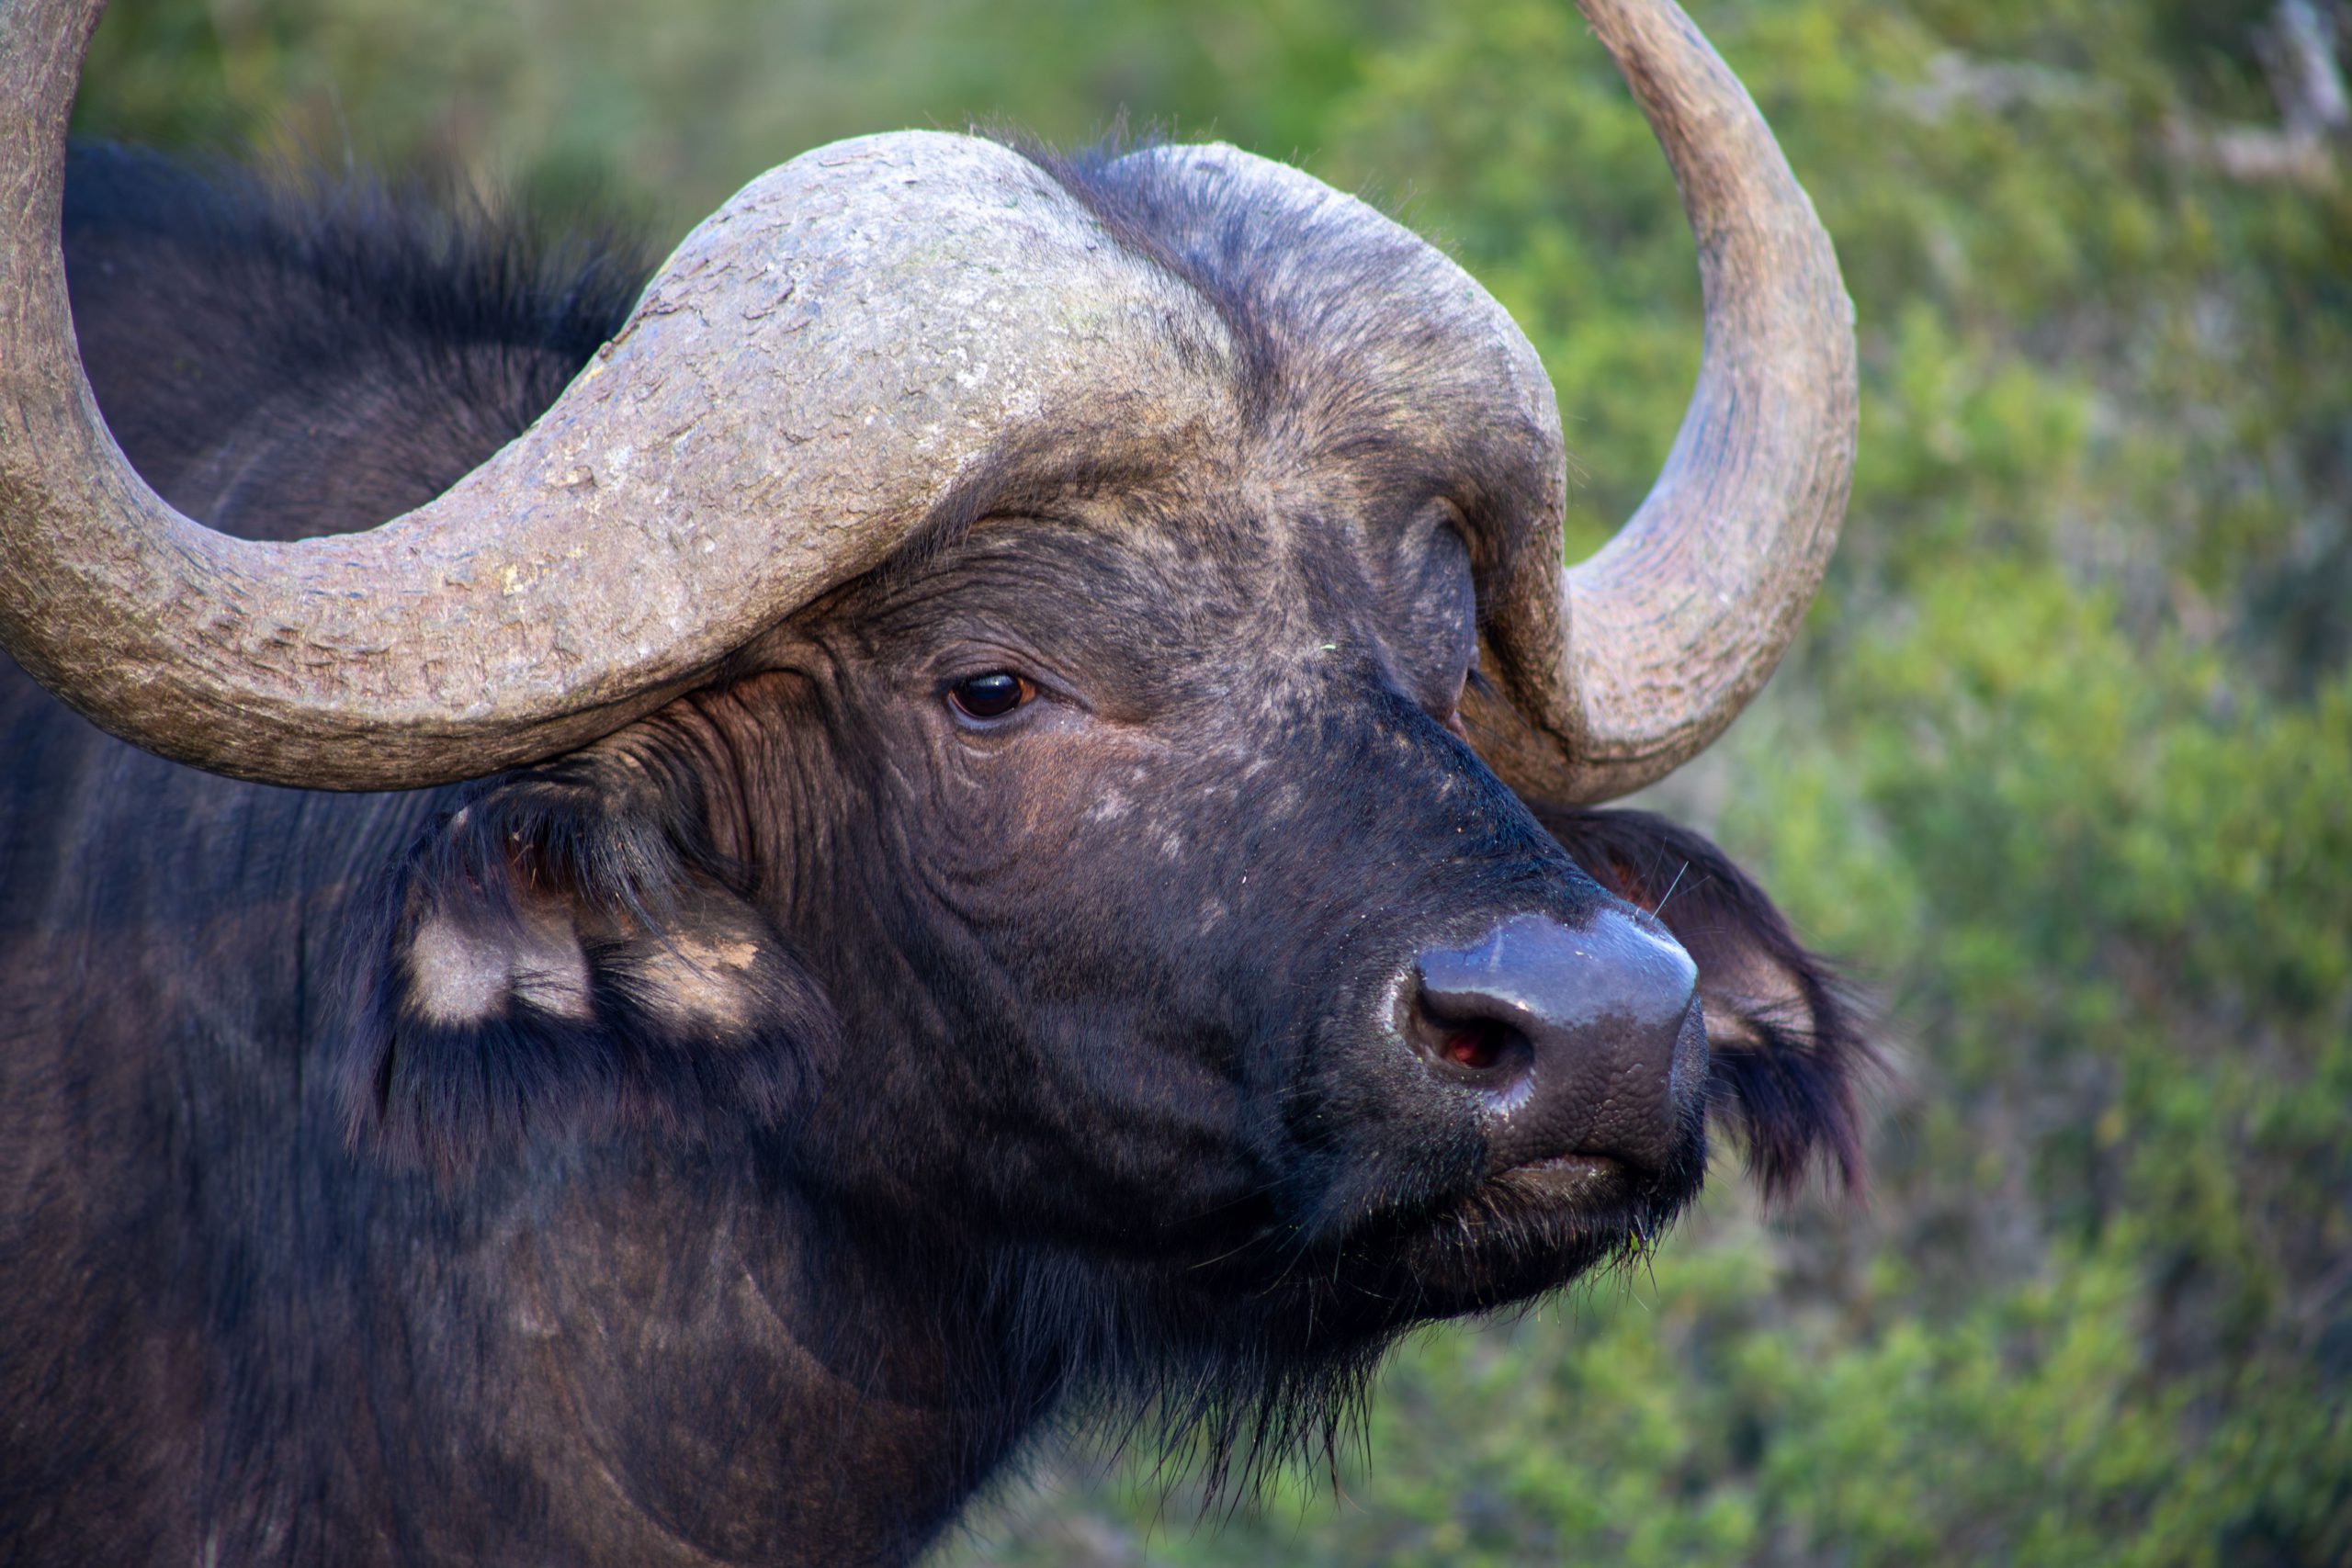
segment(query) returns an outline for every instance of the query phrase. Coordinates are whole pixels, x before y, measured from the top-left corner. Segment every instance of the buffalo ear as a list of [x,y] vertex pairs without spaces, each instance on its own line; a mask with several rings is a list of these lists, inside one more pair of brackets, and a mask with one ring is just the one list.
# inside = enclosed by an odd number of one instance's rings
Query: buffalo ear
[[337,1089],[351,1135],[397,1159],[454,1171],[542,1135],[571,1136],[640,1128],[703,1138],[721,1122],[774,1126],[802,1109],[819,1058],[832,1052],[839,1027],[820,985],[693,832],[690,814],[665,811],[647,791],[616,794],[562,765],[477,787],[456,811],[438,817],[367,901],[347,952],[349,1021]]
[[1856,999],[1824,960],[1804,948],[1765,894],[1710,840],[1652,814],[1631,810],[1589,811],[1529,803],[1537,818],[1586,872],[1611,892],[1657,915],[1695,962],[1711,1055],[1711,1089],[1715,1109],[1742,1133],[1751,1172],[1770,1197],[1794,1191],[1817,1160],[1849,1192],[1860,1191],[1865,1178],[1857,1090],[1883,1064],[1864,1034]]

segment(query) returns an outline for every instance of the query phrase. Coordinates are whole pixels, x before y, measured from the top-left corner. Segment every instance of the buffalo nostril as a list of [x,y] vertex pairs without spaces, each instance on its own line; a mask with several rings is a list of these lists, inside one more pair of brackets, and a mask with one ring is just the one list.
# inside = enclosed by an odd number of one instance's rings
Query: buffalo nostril
[[1506,1021],[1453,1012],[1419,992],[1406,1020],[1408,1036],[1426,1058],[1445,1075],[1492,1088],[1501,1088],[1522,1075],[1533,1052],[1521,1032]]
[[1427,950],[1416,961],[1413,1021],[1416,1042],[1442,1072],[1498,1091],[1489,1109],[1489,1167],[1496,1171],[1567,1155],[1603,1156],[1653,1169],[1669,1161],[1687,1144],[1705,1077],[1705,1045],[1696,1013],[1696,967],[1679,945],[1621,910],[1604,909],[1575,926],[1532,913],[1505,919],[1468,947]]
[[1507,1051],[1507,1037],[1502,1031],[1489,1027],[1474,1027],[1448,1031],[1440,1043],[1441,1055],[1458,1066],[1475,1071],[1487,1071],[1499,1065]]

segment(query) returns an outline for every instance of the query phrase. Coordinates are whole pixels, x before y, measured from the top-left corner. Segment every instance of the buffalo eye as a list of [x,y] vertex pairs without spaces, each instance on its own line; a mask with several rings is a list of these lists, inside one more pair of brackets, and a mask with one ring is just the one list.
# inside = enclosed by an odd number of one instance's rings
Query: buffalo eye
[[1035,696],[1036,687],[1025,678],[1005,671],[991,671],[957,682],[947,693],[948,702],[963,716],[973,720],[994,720],[1012,713]]

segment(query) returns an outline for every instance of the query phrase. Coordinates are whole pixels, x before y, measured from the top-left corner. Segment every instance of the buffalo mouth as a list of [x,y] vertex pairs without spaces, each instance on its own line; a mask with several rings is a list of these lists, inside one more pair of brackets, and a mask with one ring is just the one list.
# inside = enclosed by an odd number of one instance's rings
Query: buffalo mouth
[[1327,1326],[1385,1334],[1419,1323],[1520,1306],[1592,1272],[1645,1257],[1699,1190],[1705,1165],[1704,1134],[1694,1132],[1683,1155],[1663,1169],[1645,1169],[1609,1156],[1569,1153],[1517,1167],[1417,1203],[1368,1215],[1323,1246],[1288,1254],[1280,1284],[1315,1292],[1315,1315]]
[[1600,1267],[1639,1258],[1659,1240],[1698,1190],[1704,1156],[1694,1150],[1687,1170],[1644,1171],[1608,1156],[1568,1154],[1503,1171],[1400,1231],[1395,1243],[1401,1266],[1413,1277],[1421,1298],[1447,1316],[1509,1306],[1571,1282]]
[[1630,1184],[1631,1179],[1621,1160],[1602,1155],[1566,1154],[1532,1163],[1491,1178],[1489,1185],[1539,1200],[1575,1202],[1597,1200],[1605,1201]]

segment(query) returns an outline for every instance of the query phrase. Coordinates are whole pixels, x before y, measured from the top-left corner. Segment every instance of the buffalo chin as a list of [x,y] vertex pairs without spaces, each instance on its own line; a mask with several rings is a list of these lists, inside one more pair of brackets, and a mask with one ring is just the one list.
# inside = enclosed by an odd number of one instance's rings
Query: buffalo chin
[[1635,1172],[1612,1161],[1557,1161],[1505,1173],[1410,1213],[1387,1215],[1356,1227],[1330,1247],[1278,1256],[1263,1243],[1209,1269],[1127,1280],[1113,1290],[1124,1301],[1091,1324],[1093,1352],[1062,1386],[1078,1396],[1067,1409],[1124,1443],[1152,1429],[1174,1464],[1161,1472],[1172,1481],[1188,1469],[1211,1494],[1254,1491],[1285,1461],[1327,1466],[1359,1447],[1374,1377],[1387,1352],[1406,1332],[1436,1321],[1521,1308],[1595,1271],[1642,1258],[1699,1190],[1706,1164],[1703,1129],[1694,1129],[1684,1156],[1663,1172]]

